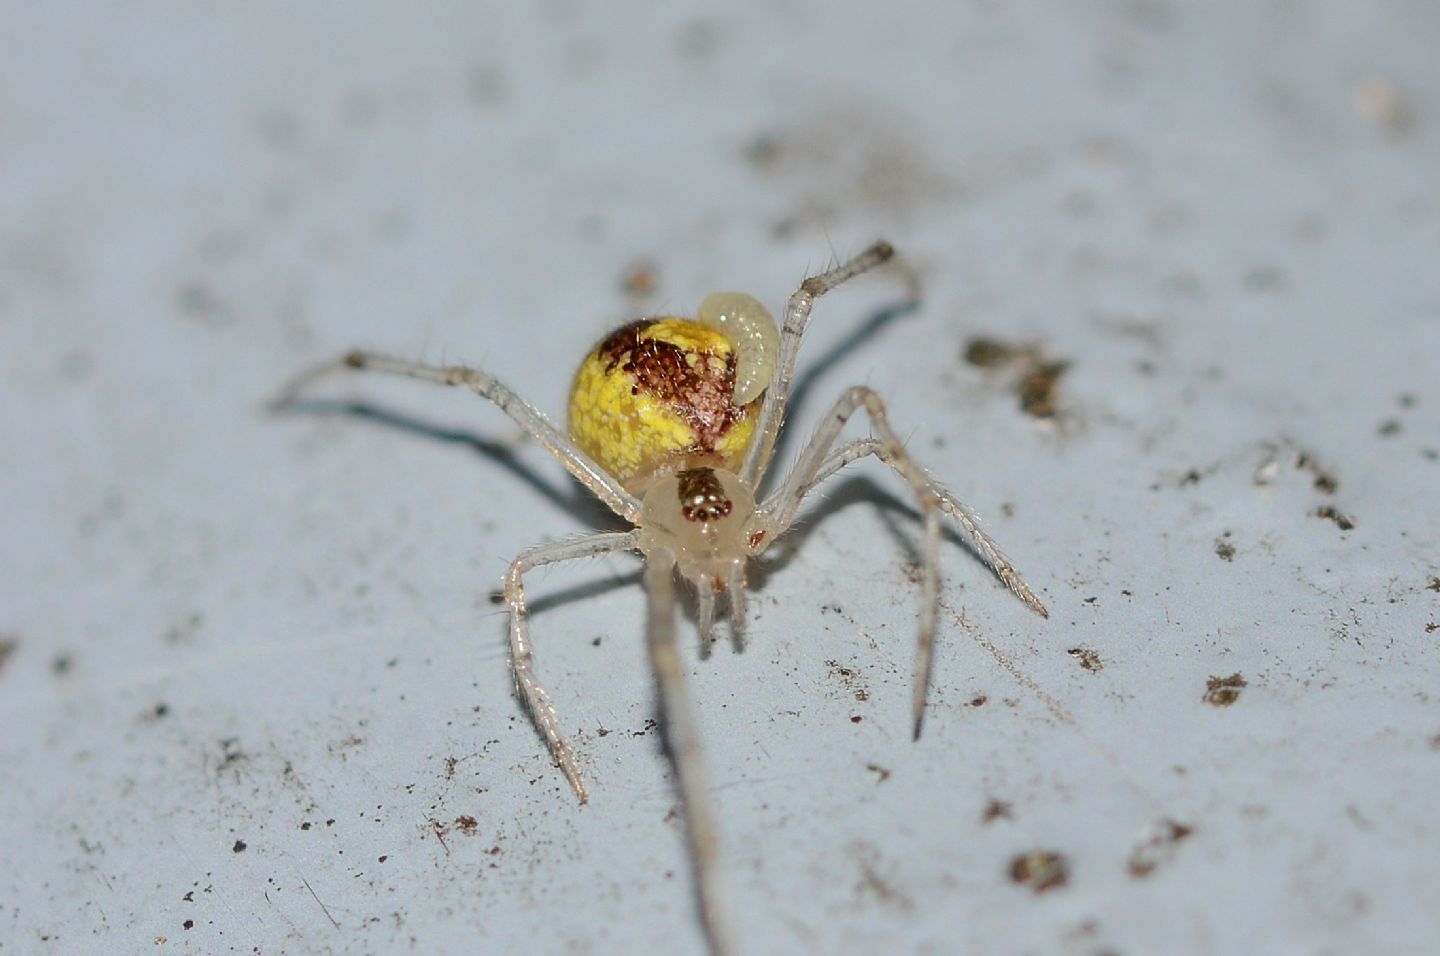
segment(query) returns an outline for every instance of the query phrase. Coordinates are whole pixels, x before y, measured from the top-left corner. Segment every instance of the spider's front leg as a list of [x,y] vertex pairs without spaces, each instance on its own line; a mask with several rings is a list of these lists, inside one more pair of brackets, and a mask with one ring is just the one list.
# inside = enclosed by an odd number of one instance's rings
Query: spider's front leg
[[338,371],[375,371],[442,385],[466,387],[491,402],[555,457],[579,480],[617,514],[633,523],[639,517],[640,503],[622,484],[589,456],[568,436],[552,425],[545,415],[498,379],[481,369],[467,366],[440,366],[389,357],[361,350],[351,350],[338,359],[314,366],[293,378],[269,404],[271,411],[283,411],[296,405],[307,386]]
[[589,534],[576,538],[543,544],[524,551],[510,564],[504,579],[504,592],[510,615],[509,639],[511,668],[517,690],[556,763],[569,781],[581,803],[587,800],[588,795],[574,757],[561,732],[557,715],[546,693],[534,674],[528,615],[522,578],[526,572],[540,566],[580,558],[596,556],[637,547],[638,531]]
[[[827,418],[801,454],[793,470],[760,509],[764,540],[768,546],[794,523],[802,499],[821,482],[851,462],[873,454],[893,469],[910,487],[924,516],[925,536],[922,552],[922,602],[912,707],[914,736],[920,736],[931,666],[939,596],[938,551],[941,513],[954,517],[998,575],[1021,600],[1044,617],[1049,614],[991,538],[980,530],[974,513],[934,479],[912,458],[890,425],[882,398],[870,388],[859,386],[848,389],[834,405]],[[831,452],[840,432],[853,413],[864,408],[878,436],[849,443]]]

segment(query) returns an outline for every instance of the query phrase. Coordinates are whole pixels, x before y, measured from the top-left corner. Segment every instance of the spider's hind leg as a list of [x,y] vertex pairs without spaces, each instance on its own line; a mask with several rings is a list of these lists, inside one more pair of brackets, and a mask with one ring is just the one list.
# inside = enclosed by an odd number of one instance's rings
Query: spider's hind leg
[[[1046,617],[1047,610],[988,536],[980,530],[973,512],[932,478],[911,456],[890,425],[882,398],[870,388],[858,386],[848,389],[835,404],[823,424],[801,454],[793,470],[760,508],[767,538],[772,542],[793,523],[802,499],[822,481],[851,462],[872,454],[881,459],[909,485],[921,510],[926,527],[922,551],[922,601],[912,704],[914,736],[920,736],[932,660],[939,595],[938,552],[941,514],[948,514],[956,520],[1005,584],[1032,609]],[[864,409],[877,436],[849,443],[832,453],[832,448],[844,424],[858,409]]]

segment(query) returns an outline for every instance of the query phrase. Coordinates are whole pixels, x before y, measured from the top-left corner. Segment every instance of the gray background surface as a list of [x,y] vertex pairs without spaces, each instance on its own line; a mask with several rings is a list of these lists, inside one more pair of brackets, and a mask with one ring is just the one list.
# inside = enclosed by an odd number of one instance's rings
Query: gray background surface
[[[841,387],[863,381],[882,391],[916,454],[980,512],[1054,612],[1034,619],[960,546],[947,546],[944,624],[924,739],[911,743],[907,713],[917,590],[906,570],[917,527],[899,486],[873,463],[834,483],[754,594],[750,650],[690,662],[746,953],[1431,953],[1440,928],[1440,512],[1440,269],[1440,7],[1432,2],[1116,2],[909,5],[475,4],[5,4],[0,24],[0,953],[699,952],[673,787],[654,726],[635,561],[624,556],[536,576],[538,665],[579,748],[594,798],[579,808],[512,698],[494,586],[514,552],[606,520],[551,460],[477,400],[405,383],[351,379],[319,391],[371,409],[266,417],[261,403],[294,369],[357,343],[408,357],[480,361],[559,417],[573,364],[594,338],[636,312],[687,311],[714,288],[741,287],[778,306],[806,273],[884,234],[922,275],[922,307],[883,322],[899,286],[881,275],[838,292],[818,307],[788,456]],[[1008,371],[983,372],[962,357],[981,334],[1067,361],[1052,422],[1022,413]],[[1011,880],[1011,860],[1034,850],[1063,854],[1069,883],[1040,894]],[[1227,707],[1205,699],[1209,680],[1240,674],[1246,685]]]

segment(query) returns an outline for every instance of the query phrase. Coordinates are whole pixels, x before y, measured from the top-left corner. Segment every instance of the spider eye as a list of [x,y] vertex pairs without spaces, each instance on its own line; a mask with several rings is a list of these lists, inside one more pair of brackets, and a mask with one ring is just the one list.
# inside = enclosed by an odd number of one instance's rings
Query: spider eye
[[744,293],[724,292],[710,295],[700,305],[696,318],[700,324],[723,333],[735,346],[737,359],[733,401],[742,407],[759,396],[774,378],[780,342],[778,328],[772,315],[758,300]]
[[640,525],[643,532],[641,550],[648,552],[663,549],[673,556],[683,575],[693,581],[702,579],[726,580],[734,562],[748,558],[749,521],[755,510],[754,497],[735,474],[718,468],[700,467],[685,469],[657,480],[646,491]]

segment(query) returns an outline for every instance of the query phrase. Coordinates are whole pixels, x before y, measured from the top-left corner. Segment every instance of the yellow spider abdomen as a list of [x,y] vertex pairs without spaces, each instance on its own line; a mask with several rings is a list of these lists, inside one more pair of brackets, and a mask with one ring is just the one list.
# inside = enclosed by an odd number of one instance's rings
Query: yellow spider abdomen
[[752,437],[759,399],[738,407],[733,400],[737,359],[733,343],[720,333],[687,318],[643,319],[618,329],[599,343],[583,360],[573,382],[569,406],[569,430],[577,444],[632,492],[639,492],[654,476],[701,464],[737,470]]

